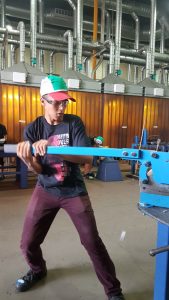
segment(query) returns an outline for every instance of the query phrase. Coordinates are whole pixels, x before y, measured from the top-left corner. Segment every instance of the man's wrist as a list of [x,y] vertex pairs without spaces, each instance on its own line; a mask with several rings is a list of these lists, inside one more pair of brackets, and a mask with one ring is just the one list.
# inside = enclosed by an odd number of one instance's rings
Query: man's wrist
[[30,163],[31,162],[27,163],[27,166],[29,170],[37,174],[40,174],[42,172],[42,168],[40,164],[38,163],[34,163],[36,162]]

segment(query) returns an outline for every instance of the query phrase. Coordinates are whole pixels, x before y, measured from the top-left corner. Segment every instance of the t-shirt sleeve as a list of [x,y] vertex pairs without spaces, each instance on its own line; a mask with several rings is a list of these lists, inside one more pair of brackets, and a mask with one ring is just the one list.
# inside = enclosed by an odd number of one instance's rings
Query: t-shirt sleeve
[[26,141],[30,141],[31,145],[32,144],[36,141],[34,134],[35,135],[33,128],[33,126],[31,122],[30,124],[25,127],[23,135],[24,136],[24,140]]
[[85,127],[81,119],[79,117],[77,118],[76,118],[72,125],[73,125],[72,134],[72,146],[89,147],[91,146],[90,140],[89,138],[86,134]]

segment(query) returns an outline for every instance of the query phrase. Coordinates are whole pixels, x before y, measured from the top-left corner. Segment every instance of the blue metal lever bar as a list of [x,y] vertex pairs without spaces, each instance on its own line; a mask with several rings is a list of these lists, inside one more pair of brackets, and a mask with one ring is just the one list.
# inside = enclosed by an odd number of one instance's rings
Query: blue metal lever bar
[[47,154],[53,154],[72,155],[82,155],[110,157],[116,157],[124,159],[138,159],[139,157],[139,150],[134,151],[136,150],[125,148],[126,149],[110,148],[104,148],[84,147],[60,147],[51,146],[47,147]]
[[[140,156],[140,150],[136,149],[126,148],[122,149],[114,148],[106,148],[82,147],[64,147],[48,146],[47,149],[47,154],[51,154],[74,155],[89,155],[94,156],[113,157],[118,157],[124,159],[138,159]],[[17,145],[13,144],[5,144],[4,147],[4,152],[7,153],[16,153],[16,151]]]
[[[141,150],[129,148],[125,148],[121,149],[115,148],[80,147],[65,147],[47,146],[47,154],[66,155],[85,155],[94,156],[111,157],[115,157],[120,158],[124,160],[137,160],[141,163],[139,175],[140,180],[144,181],[147,180],[147,170],[152,167],[153,173],[153,177],[156,183],[163,184],[169,184],[169,152],[161,152],[146,150],[141,149]],[[16,149],[17,145],[10,145],[6,144],[4,147],[4,153],[16,153]]]

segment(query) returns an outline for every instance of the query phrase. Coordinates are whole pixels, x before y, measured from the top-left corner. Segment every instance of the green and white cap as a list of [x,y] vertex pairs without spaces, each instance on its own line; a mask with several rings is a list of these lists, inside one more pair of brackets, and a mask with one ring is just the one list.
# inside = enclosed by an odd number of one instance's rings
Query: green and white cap
[[95,142],[98,144],[102,145],[104,141],[104,138],[100,136],[99,136],[95,138]]
[[51,100],[60,101],[67,100],[67,99],[71,100],[75,102],[76,100],[69,95],[68,93],[66,84],[63,78],[59,76],[51,75],[50,75],[41,80],[40,93],[41,97],[48,95],[50,96]]

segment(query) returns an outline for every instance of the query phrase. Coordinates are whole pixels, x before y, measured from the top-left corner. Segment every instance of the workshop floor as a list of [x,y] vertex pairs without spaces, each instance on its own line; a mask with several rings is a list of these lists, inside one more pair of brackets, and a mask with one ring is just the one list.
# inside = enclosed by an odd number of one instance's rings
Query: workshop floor
[[[47,262],[48,270],[48,276],[45,280],[28,292],[17,294],[15,291],[15,281],[18,276],[25,273],[27,267],[19,249],[19,243],[24,215],[25,209],[32,191],[32,181],[29,189],[23,190],[18,189],[13,182],[10,186],[10,182],[1,181],[0,184],[0,291],[0,300],[28,300],[32,299],[43,300],[102,300],[106,299],[103,289],[96,277],[89,260],[88,256],[80,243],[76,232],[71,222],[64,211],[60,211],[50,230],[43,246],[44,256]],[[130,179],[125,177],[123,181],[115,182],[104,182],[96,180],[86,180],[87,185],[93,206],[100,234],[115,264],[118,277],[121,281],[126,300],[153,300],[154,258],[149,257],[148,250],[155,247],[156,233],[156,225],[155,221],[141,214],[137,208],[137,204],[139,197],[139,192],[138,181],[134,179]]]

